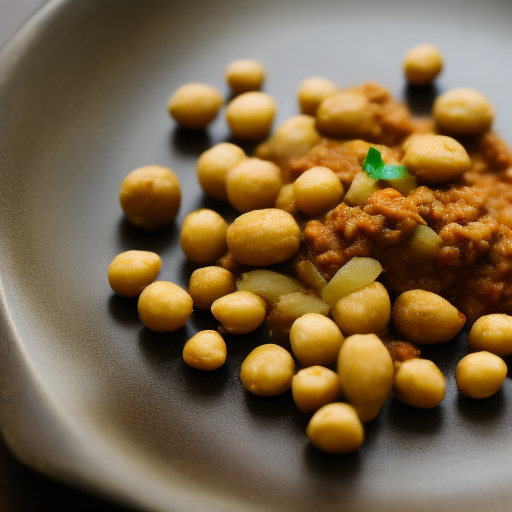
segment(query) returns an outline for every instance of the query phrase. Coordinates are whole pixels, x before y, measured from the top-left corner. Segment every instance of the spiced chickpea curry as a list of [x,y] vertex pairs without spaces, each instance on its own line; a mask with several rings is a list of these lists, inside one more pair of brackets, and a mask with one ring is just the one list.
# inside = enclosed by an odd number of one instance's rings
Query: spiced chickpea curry
[[[157,254],[134,250],[115,257],[109,269],[109,281],[116,294],[139,297],[138,309],[141,320],[151,329],[169,333],[182,327],[196,310],[210,310],[219,323],[218,331],[201,331],[184,345],[184,362],[198,370],[214,371],[229,357],[229,336],[242,336],[265,323],[270,327],[262,337],[262,345],[248,354],[240,369],[241,386],[254,395],[273,396],[290,390],[300,412],[313,415],[306,431],[312,444],[323,451],[342,454],[356,450],[364,441],[364,423],[374,419],[392,390],[396,399],[416,408],[436,408],[445,397],[446,378],[455,378],[459,392],[476,400],[491,396],[501,388],[508,370],[502,357],[512,353],[512,155],[506,143],[492,130],[495,108],[481,92],[465,88],[453,89],[436,98],[430,118],[418,119],[383,86],[371,82],[343,89],[324,77],[311,77],[300,84],[296,95],[302,113],[285,121],[269,136],[277,104],[269,94],[258,91],[265,77],[264,67],[256,61],[237,61],[226,68],[226,79],[236,96],[226,108],[226,120],[236,138],[261,142],[251,157],[235,144],[224,142],[204,151],[197,164],[197,176],[203,192],[219,202],[227,202],[241,214],[229,225],[212,209],[189,212],[181,229],[180,243],[187,258],[202,266],[192,273],[188,292],[172,283],[155,280],[161,265]],[[120,201],[127,218],[141,229],[153,230],[173,219],[179,209],[181,193],[177,177],[171,170],[151,165],[132,172],[121,186]],[[204,129],[223,106],[221,93],[204,84],[187,84],[172,96],[167,107],[177,123],[188,129]],[[468,350],[477,351],[461,360],[454,375],[444,375],[433,361],[422,359],[419,345],[449,342],[469,322]],[[442,53],[431,44],[411,48],[404,60],[404,74],[411,84],[424,85],[434,80],[443,67]],[[276,272],[274,264],[283,264],[288,271]]]

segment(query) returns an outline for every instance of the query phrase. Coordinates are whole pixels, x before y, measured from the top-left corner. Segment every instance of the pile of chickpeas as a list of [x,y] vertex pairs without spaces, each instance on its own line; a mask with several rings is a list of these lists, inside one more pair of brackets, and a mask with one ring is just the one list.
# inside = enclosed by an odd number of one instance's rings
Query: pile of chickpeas
[[[143,324],[156,332],[172,332],[184,326],[194,309],[210,311],[220,324],[219,331],[199,331],[182,348],[185,363],[199,370],[212,371],[223,365],[228,353],[223,336],[249,333],[261,326],[271,309],[283,325],[289,325],[289,351],[276,343],[264,344],[251,351],[240,368],[241,385],[255,395],[272,396],[290,390],[299,410],[312,416],[306,431],[313,446],[330,453],[348,453],[357,449],[364,441],[364,423],[375,418],[392,389],[396,398],[412,407],[435,408],[445,397],[445,378],[434,362],[416,357],[400,362],[394,361],[380,337],[388,332],[390,321],[403,338],[415,344],[439,344],[453,339],[465,325],[465,316],[442,297],[420,289],[401,294],[392,304],[386,288],[376,280],[383,268],[372,258],[352,258],[328,283],[310,262],[302,262],[298,279],[266,269],[255,270],[236,276],[222,260],[258,268],[288,261],[297,254],[302,233],[295,215],[321,216],[344,200],[354,206],[362,203],[377,190],[376,182],[363,172],[357,175],[348,191],[328,167],[313,167],[291,182],[283,167],[290,158],[304,155],[322,140],[322,135],[340,139],[364,137],[372,132],[372,120],[367,99],[359,93],[342,91],[327,78],[313,77],[301,82],[296,95],[302,113],[285,121],[250,157],[237,145],[223,142],[202,153],[197,164],[197,176],[204,193],[219,201],[229,202],[241,215],[230,225],[214,210],[202,209],[185,216],[179,240],[184,253],[192,262],[203,265],[191,274],[188,292],[173,283],[156,280],[162,264],[158,254],[131,250],[115,257],[108,270],[108,280],[114,292],[124,297],[138,297],[138,311]],[[433,185],[454,180],[470,167],[470,157],[453,136],[482,133],[492,125],[495,109],[481,93],[470,89],[455,89],[438,97],[432,114],[439,131],[448,135],[414,135],[405,143],[403,162],[412,175],[410,184],[395,187],[405,194],[419,182]],[[478,319],[467,337],[471,352],[459,362],[455,376],[459,393],[477,399],[489,397],[501,388],[508,370],[502,357],[512,353],[512,317],[495,313]],[[170,168],[149,165],[131,172],[121,184],[119,200],[129,222],[149,232],[173,221],[180,207],[181,192],[178,178]],[[257,61],[243,60],[229,64],[224,77],[235,96],[224,110],[234,138],[261,141],[268,136],[276,110],[276,100],[259,90],[265,78],[265,68]],[[169,98],[168,109],[174,120],[187,130],[203,129],[217,116],[224,103],[221,93],[210,85],[194,83],[182,86]],[[403,63],[406,79],[413,85],[427,85],[439,74],[444,63],[440,51],[431,45],[421,45],[408,51]],[[429,227],[419,226],[406,249],[411,260],[435,257],[441,240]]]

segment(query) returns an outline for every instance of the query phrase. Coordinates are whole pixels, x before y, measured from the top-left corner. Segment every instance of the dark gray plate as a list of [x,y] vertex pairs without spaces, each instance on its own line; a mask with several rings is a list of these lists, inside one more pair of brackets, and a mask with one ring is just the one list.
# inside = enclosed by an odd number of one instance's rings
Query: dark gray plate
[[[296,410],[289,394],[267,400],[247,395],[238,380],[238,369],[246,354],[265,338],[263,329],[251,336],[228,338],[228,365],[213,374],[202,374],[185,366],[180,355],[184,341],[198,329],[218,326],[209,314],[195,314],[187,326],[176,333],[160,335],[143,328],[136,315],[136,302],[113,296],[105,274],[110,261],[119,252],[133,248],[154,250],[163,257],[161,278],[186,286],[193,267],[186,262],[178,245],[179,225],[186,214],[202,205],[217,207],[201,194],[195,178],[195,161],[202,150],[230,136],[222,115],[205,133],[193,136],[176,129],[164,108],[169,94],[183,83],[202,80],[226,91],[222,71],[233,58],[255,58],[265,62],[269,77],[265,87],[279,102],[278,123],[296,112],[295,89],[301,79],[322,74],[346,86],[369,80],[379,81],[420,108],[416,93],[406,90],[401,73],[401,57],[410,46],[427,40],[442,47],[447,68],[438,83],[439,90],[460,86],[477,87],[498,106],[497,130],[512,143],[512,67],[512,4],[509,0],[351,1],[346,0],[198,1],[75,0],[50,2],[5,48],[0,57],[0,232],[1,426],[7,442],[21,460],[50,476],[149,510],[182,511],[433,511],[508,511],[512,509],[512,421],[512,385],[508,378],[501,393],[486,401],[475,402],[458,397],[452,373],[457,361],[466,351],[464,339],[422,352],[437,361],[447,376],[448,394],[436,410],[417,411],[390,400],[377,420],[368,425],[366,445],[349,457],[330,457],[311,448],[304,433],[308,418]],[[178,219],[172,227],[153,234],[139,233],[125,222],[116,197],[121,180],[132,169],[152,163],[170,166],[180,177],[185,199]]]

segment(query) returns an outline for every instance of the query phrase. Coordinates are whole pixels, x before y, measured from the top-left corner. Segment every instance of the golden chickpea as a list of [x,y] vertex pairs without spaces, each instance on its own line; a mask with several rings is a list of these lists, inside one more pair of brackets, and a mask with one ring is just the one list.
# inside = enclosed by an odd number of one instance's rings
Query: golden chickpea
[[394,388],[395,397],[404,403],[411,406],[424,409],[436,407],[444,399],[446,383],[444,377],[439,369],[432,361],[417,358],[405,361],[401,364],[395,377]]
[[186,364],[199,370],[210,371],[217,369],[225,363],[227,352],[226,344],[221,336],[218,332],[211,330],[206,330],[198,333],[186,342],[183,351],[183,358]]
[[333,171],[325,167],[316,166],[306,171],[297,178],[293,185],[293,191],[297,206],[300,210],[308,215],[316,216],[325,213],[339,204],[343,195],[343,187],[339,179]]
[[208,209],[202,209],[187,215],[182,226],[180,237],[180,241],[181,247],[186,256],[192,261],[196,263],[209,263],[217,260],[227,252],[226,234],[228,229],[227,224],[223,218],[217,213]]
[[159,256],[152,252],[131,250],[120,254],[115,257],[111,263],[108,270],[108,277],[109,283],[114,292],[124,297],[134,297],[138,295],[150,284],[156,279],[161,267],[161,260]]
[[312,366],[301,370],[293,377],[292,384],[292,393],[295,403],[301,412],[306,413],[314,412],[324,405],[331,403],[338,399],[341,389],[338,375],[330,369],[320,366]]
[[134,225],[145,230],[150,231],[157,229],[171,222],[175,217],[179,209],[181,201],[181,191],[179,181],[175,173],[170,169],[160,166],[146,166],[133,171],[125,178],[120,187],[119,198],[121,206],[128,220]]
[[240,163],[228,172],[226,179],[226,188],[229,201],[233,207],[243,214],[253,210],[273,207],[280,191],[282,183],[280,169],[274,163],[256,158],[247,158]]
[[228,198],[226,187],[226,177],[228,172],[242,162],[246,157],[245,152],[239,147],[230,143],[220,143],[206,151],[200,157],[197,164],[197,175],[200,186],[207,195],[215,199],[227,202]]
[[169,111],[172,117],[184,128],[194,130],[205,128],[217,115],[219,110],[224,102],[221,93],[216,89],[208,85],[199,83],[189,83],[178,88],[170,98],[167,105]]
[[416,137],[410,141],[406,148],[402,163],[419,181],[427,184],[434,183],[444,183],[455,180],[462,174],[470,168],[471,164],[470,158],[463,146],[453,138],[445,136],[428,134]]
[[379,338],[374,333],[365,335],[354,335],[345,339],[339,352],[337,369],[341,384],[342,391],[348,400],[355,408],[362,422],[370,421],[375,418],[392,388],[394,377],[394,366],[390,354]]
[[322,138],[316,129],[316,120],[313,116],[305,115],[298,115],[285,120],[276,130],[271,139],[272,149],[275,158],[280,162],[286,164],[289,159],[302,156],[306,154],[315,146],[321,142]]
[[426,85],[432,82],[438,76],[442,69],[443,65],[443,56],[438,48],[430,44],[421,44],[410,49],[405,56],[403,63],[404,72],[409,82],[414,85]]
[[142,322],[150,329],[159,332],[171,332],[176,330],[185,325],[192,312],[193,306],[193,301],[189,294],[184,290],[178,286],[170,282],[162,281],[157,281],[146,287],[139,297],[138,306],[138,312]]
[[455,337],[465,324],[465,316],[446,300],[438,295],[424,290],[415,289],[402,293],[396,300],[392,309],[392,321],[397,330],[406,338],[414,343],[425,344],[433,344],[446,342]]
[[309,423],[306,432],[311,443],[317,448],[322,451],[333,454],[345,454],[350,453],[358,449],[362,444],[364,440],[364,429],[356,411],[351,405],[344,403],[332,403],[322,407],[314,414]]
[[269,131],[275,115],[276,109],[276,104],[273,98],[267,94],[262,92],[248,92],[242,94],[231,101],[227,107],[226,112],[226,118],[234,137],[246,140],[259,140],[265,138]]
[[293,191],[293,183],[289,183],[282,186],[279,193],[275,203],[275,208],[283,210],[291,214],[297,213],[298,209]]
[[335,94],[338,89],[335,83],[323,77],[312,77],[305,80],[300,83],[297,92],[298,99],[302,114],[305,114],[315,116],[318,107],[323,100]]
[[438,97],[434,103],[433,108],[433,116],[439,130],[448,133],[460,135],[476,135],[484,132],[491,128],[495,114],[495,109],[488,99],[481,92],[468,88],[458,88],[449,91]]
[[259,90],[265,78],[265,70],[262,64],[254,60],[244,59],[231,62],[227,67],[225,73],[225,77],[228,84],[232,91],[237,94],[246,92]]
[[503,357],[512,354],[512,317],[504,314],[491,314],[479,318],[473,325],[468,336],[468,342],[471,347],[476,350],[484,350]]
[[316,365],[327,366],[336,362],[339,351],[344,339],[342,334],[336,324],[328,318],[322,315],[314,313],[308,313],[295,320],[290,331],[290,341],[292,350],[295,356],[300,363],[305,366],[312,366]]
[[274,344],[265,344],[254,349],[247,357],[244,361],[241,368],[240,377],[245,388],[252,393],[261,396],[272,396],[280,394],[288,390],[291,385],[295,370],[295,365],[292,356],[283,348]]
[[189,285],[189,293],[192,297],[194,306],[200,309],[209,310],[214,302],[218,299],[235,291],[236,289],[236,283],[233,274],[229,271],[220,267],[214,266],[210,266],[197,269],[191,274]]
[[477,399],[481,399],[489,397],[495,394],[501,387],[505,379],[508,369],[504,361],[496,355],[485,351],[481,351],[467,355],[458,364],[455,375],[458,389],[460,393],[471,398]]
[[317,126],[318,131],[323,135],[327,137],[342,139],[349,138],[366,138],[372,135],[376,125],[375,121],[374,108],[365,95],[353,92],[341,92],[329,97],[321,102],[316,112]]
[[300,228],[291,214],[278,209],[263,209],[246,213],[238,217],[228,228],[227,237],[228,248],[235,259],[244,265],[263,266],[284,262],[296,254],[300,241]]
[[243,291],[237,291],[222,297],[213,302],[211,309],[213,315],[222,325],[227,332],[231,334],[245,334],[251,332],[260,326],[264,321],[267,308],[266,302],[260,297],[254,293]]
[[391,313],[391,302],[386,288],[380,282],[374,282],[338,300],[331,309],[331,313],[338,327],[345,333],[350,335],[355,334],[381,334],[387,331]]

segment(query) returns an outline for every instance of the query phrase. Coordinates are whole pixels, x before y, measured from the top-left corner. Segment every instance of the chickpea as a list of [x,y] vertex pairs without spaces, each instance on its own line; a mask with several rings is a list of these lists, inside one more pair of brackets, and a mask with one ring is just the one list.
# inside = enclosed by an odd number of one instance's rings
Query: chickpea
[[301,370],[293,377],[292,384],[292,393],[295,403],[301,412],[306,413],[310,413],[317,410],[321,407],[338,399],[341,390],[338,375],[330,369],[320,366],[312,366]]
[[397,330],[406,338],[414,343],[427,344],[443,343],[455,337],[465,324],[465,316],[446,300],[438,295],[427,291],[417,289],[404,292],[396,299],[392,309],[392,321]]
[[221,336],[218,332],[211,330],[206,330],[198,333],[187,341],[183,350],[183,358],[186,364],[199,370],[210,371],[217,369],[225,363],[227,352],[226,344]]
[[234,258],[244,265],[262,266],[284,262],[296,254],[300,241],[300,229],[294,218],[288,213],[278,209],[263,209],[246,213],[238,217],[229,227],[227,233],[227,239],[228,247]]
[[245,213],[253,210],[273,207],[281,189],[282,182],[280,169],[274,163],[256,158],[247,158],[240,163],[228,172],[226,179],[226,186],[228,198],[231,205],[241,213]]
[[485,351],[481,351],[467,355],[458,364],[455,375],[458,389],[460,393],[471,398],[477,399],[481,399],[489,397],[495,394],[502,386],[508,370],[505,362],[498,356]]
[[265,78],[265,70],[263,66],[260,62],[253,60],[245,59],[231,62],[227,67],[225,73],[225,77],[228,84],[232,91],[237,94],[246,92],[259,90]]
[[323,77],[311,77],[301,82],[298,88],[297,94],[300,107],[303,114],[314,116],[316,113],[318,107],[323,100],[335,94],[338,89],[335,83]]
[[169,111],[172,117],[184,128],[193,130],[204,129],[217,115],[219,110],[224,102],[221,93],[216,89],[208,85],[199,83],[189,83],[178,88],[170,98],[167,105]]
[[361,93],[351,92],[340,92],[323,100],[316,111],[317,129],[323,136],[341,139],[350,138],[366,138],[373,134],[376,125],[374,112],[374,108],[365,95]]
[[355,334],[368,334],[372,333],[379,334],[386,332],[390,320],[391,310],[391,302],[386,288],[380,283],[375,281],[359,290],[352,293],[338,300],[331,309],[331,313],[338,327],[345,333],[350,335]]
[[297,178],[293,185],[293,191],[297,206],[300,210],[308,215],[316,216],[325,213],[339,204],[343,195],[343,187],[339,179],[333,171],[325,167],[316,166],[306,171]]
[[134,297],[140,294],[144,288],[145,288],[155,280],[161,268],[161,260],[159,256],[152,252],[131,250],[120,254],[115,257],[111,263],[108,270],[108,277],[109,283],[114,292],[124,297]]
[[439,135],[432,135],[428,134],[413,138],[406,147],[405,154],[402,160],[402,164],[420,181],[427,184],[436,183],[444,183],[455,180],[462,174],[470,168],[471,164],[470,158],[463,146],[453,138]]
[[300,363],[305,366],[312,366],[316,365],[327,366],[336,362],[339,351],[344,339],[339,329],[333,321],[323,315],[315,313],[308,313],[295,320],[290,331],[290,341],[292,350],[295,356]]
[[175,217],[179,209],[181,201],[181,190],[178,178],[172,170],[161,166],[147,166],[135,170],[128,174],[121,184],[119,195],[120,204],[129,222],[138,227],[148,231],[157,229],[171,222]]
[[233,274],[229,271],[220,267],[212,266],[197,269],[191,274],[189,285],[189,293],[192,297],[194,306],[200,309],[209,310],[214,302],[218,299],[235,291],[236,289],[236,283]]
[[192,261],[196,263],[209,263],[217,260],[227,252],[226,234],[228,229],[227,224],[219,214],[209,209],[202,209],[187,215],[182,226],[180,237],[180,241],[181,247],[186,256]]
[[275,203],[275,208],[283,210],[291,214],[297,213],[298,209],[293,191],[293,183],[289,183],[282,186],[279,193]]
[[416,358],[405,361],[401,364],[395,377],[394,388],[395,397],[404,403],[411,406],[424,409],[436,407],[444,399],[446,383],[444,377],[438,367],[432,361]]
[[305,115],[298,115],[285,120],[276,130],[271,139],[272,149],[274,156],[277,160],[286,164],[289,159],[302,156],[306,154],[315,146],[321,142],[322,138],[316,129],[316,120],[313,116]]
[[237,291],[220,298],[213,302],[211,309],[212,313],[216,319],[220,321],[226,331],[231,334],[245,334],[251,332],[260,326],[264,322],[267,307],[266,302],[260,297],[254,293],[243,291]]
[[193,301],[189,294],[184,290],[178,286],[170,282],[162,281],[157,281],[147,286],[140,295],[138,302],[138,312],[142,322],[150,329],[159,332],[171,332],[176,330],[185,325],[192,312],[193,306]]
[[457,88],[449,91],[438,97],[434,103],[433,108],[433,116],[439,130],[448,133],[460,135],[476,135],[489,130],[493,122],[495,114],[495,109],[488,99],[481,92],[468,88]]
[[306,432],[311,443],[318,449],[328,453],[337,454],[346,454],[357,450],[362,444],[364,440],[364,428],[355,409],[351,405],[344,403],[332,403],[322,407],[314,414],[309,423]]
[[227,107],[226,112],[226,118],[234,137],[247,140],[259,140],[265,138],[269,131],[273,121],[276,110],[276,104],[273,98],[267,94],[262,92],[248,92],[242,94],[231,101]]
[[291,385],[295,370],[295,365],[292,356],[283,348],[274,344],[265,344],[254,349],[247,357],[244,361],[241,368],[240,377],[245,388],[252,393],[261,396],[272,396],[280,394],[288,390]]
[[337,369],[341,384],[342,391],[349,401],[356,409],[361,421],[366,422],[375,418],[392,388],[394,377],[394,366],[390,354],[379,338],[374,333],[365,335],[354,335],[345,339],[339,352]]
[[229,171],[243,161],[246,157],[245,152],[239,147],[230,143],[221,143],[202,153],[197,164],[197,175],[200,186],[207,195],[215,199],[227,202],[228,198],[226,187],[226,176]]
[[443,65],[443,56],[438,48],[430,44],[421,44],[410,49],[405,56],[403,63],[404,72],[409,82],[414,85],[425,85],[429,84],[438,76],[442,69]]
[[468,336],[468,340],[469,346],[476,350],[484,350],[503,357],[512,354],[512,317],[504,314],[491,314],[479,318],[473,325]]

